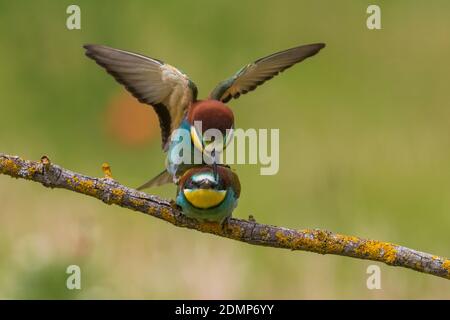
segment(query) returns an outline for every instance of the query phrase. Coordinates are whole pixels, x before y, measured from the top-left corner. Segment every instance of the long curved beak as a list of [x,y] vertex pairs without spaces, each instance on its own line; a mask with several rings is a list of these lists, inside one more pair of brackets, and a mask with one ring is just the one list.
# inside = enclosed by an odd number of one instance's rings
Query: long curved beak
[[218,176],[217,161],[216,151],[215,148],[211,153],[212,158],[213,156],[213,165],[212,163],[213,169],[214,178],[217,182],[218,179]]

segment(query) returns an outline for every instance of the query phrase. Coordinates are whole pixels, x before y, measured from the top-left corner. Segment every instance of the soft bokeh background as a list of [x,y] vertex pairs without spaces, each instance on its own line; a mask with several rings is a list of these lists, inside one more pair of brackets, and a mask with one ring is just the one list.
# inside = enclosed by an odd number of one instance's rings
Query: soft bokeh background
[[[165,156],[161,153],[159,128],[152,110],[135,102],[111,77],[83,55],[82,43],[100,43],[146,54],[178,66],[193,78],[204,98],[215,85],[249,61],[279,50],[312,42],[324,42],[328,45],[319,55],[291,69],[246,96],[231,102],[239,128],[280,128],[281,148],[279,175],[259,176],[259,166],[236,166],[244,190],[235,216],[245,218],[252,213],[260,222],[296,228],[315,227],[353,235],[389,241],[439,255],[450,256],[450,25],[448,1],[105,1],[0,1],[0,151],[38,160],[44,153],[57,164],[90,175],[101,176],[101,163],[110,162],[116,180],[134,187],[161,170]],[[48,190],[37,184],[0,176],[0,298],[373,298],[450,298],[450,281],[403,269],[382,265],[382,289],[371,291],[366,288],[366,268],[373,263],[349,258],[258,247],[174,227],[165,222],[102,203],[98,200],[63,190]],[[382,6],[382,30],[372,31],[365,27],[367,5],[375,3]],[[77,3],[82,9],[82,30],[68,31],[65,26],[67,5]],[[65,286],[67,265],[78,264],[82,271],[82,291],[68,291]],[[164,197],[174,197],[174,186],[153,190]]]

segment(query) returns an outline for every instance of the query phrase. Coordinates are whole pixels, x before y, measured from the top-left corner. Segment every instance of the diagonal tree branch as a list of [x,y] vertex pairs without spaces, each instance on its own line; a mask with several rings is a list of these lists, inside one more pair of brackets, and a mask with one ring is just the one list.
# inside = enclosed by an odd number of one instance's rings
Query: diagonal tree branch
[[21,178],[38,182],[49,188],[62,188],[94,197],[108,204],[114,204],[150,215],[168,222],[176,226],[192,229],[256,245],[314,252],[321,254],[331,254],[383,262],[392,266],[398,266],[445,278],[450,280],[450,260],[390,243],[333,233],[325,230],[313,229],[297,230],[261,224],[256,222],[232,218],[223,226],[216,223],[203,223],[187,217],[180,212],[170,201],[126,187],[111,179],[109,170],[105,170],[106,178],[94,178],[70,171],[53,164],[45,156],[39,161],[24,160],[19,157],[0,154],[0,173],[17,178]]

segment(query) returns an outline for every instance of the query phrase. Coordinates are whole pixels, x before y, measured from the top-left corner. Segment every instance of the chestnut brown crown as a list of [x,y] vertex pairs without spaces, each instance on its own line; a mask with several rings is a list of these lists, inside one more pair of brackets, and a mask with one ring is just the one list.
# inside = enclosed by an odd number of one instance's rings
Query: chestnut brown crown
[[201,121],[202,129],[202,134],[209,129],[218,129],[224,136],[227,132],[225,131],[234,127],[234,116],[232,110],[228,106],[221,102],[217,100],[201,100],[196,102],[195,102],[189,110],[187,119],[190,124],[194,125],[196,121]]

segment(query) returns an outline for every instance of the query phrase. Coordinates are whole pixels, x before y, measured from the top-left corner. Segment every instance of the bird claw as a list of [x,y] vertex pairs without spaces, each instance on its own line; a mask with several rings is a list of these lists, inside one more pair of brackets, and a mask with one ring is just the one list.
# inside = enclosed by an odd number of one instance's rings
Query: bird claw
[[226,217],[221,223],[221,227],[222,231],[225,231],[229,228],[227,228],[229,224],[229,221],[230,217]]
[[177,204],[175,200],[171,199],[169,202],[170,205],[172,209],[179,211],[182,211],[182,208]]

